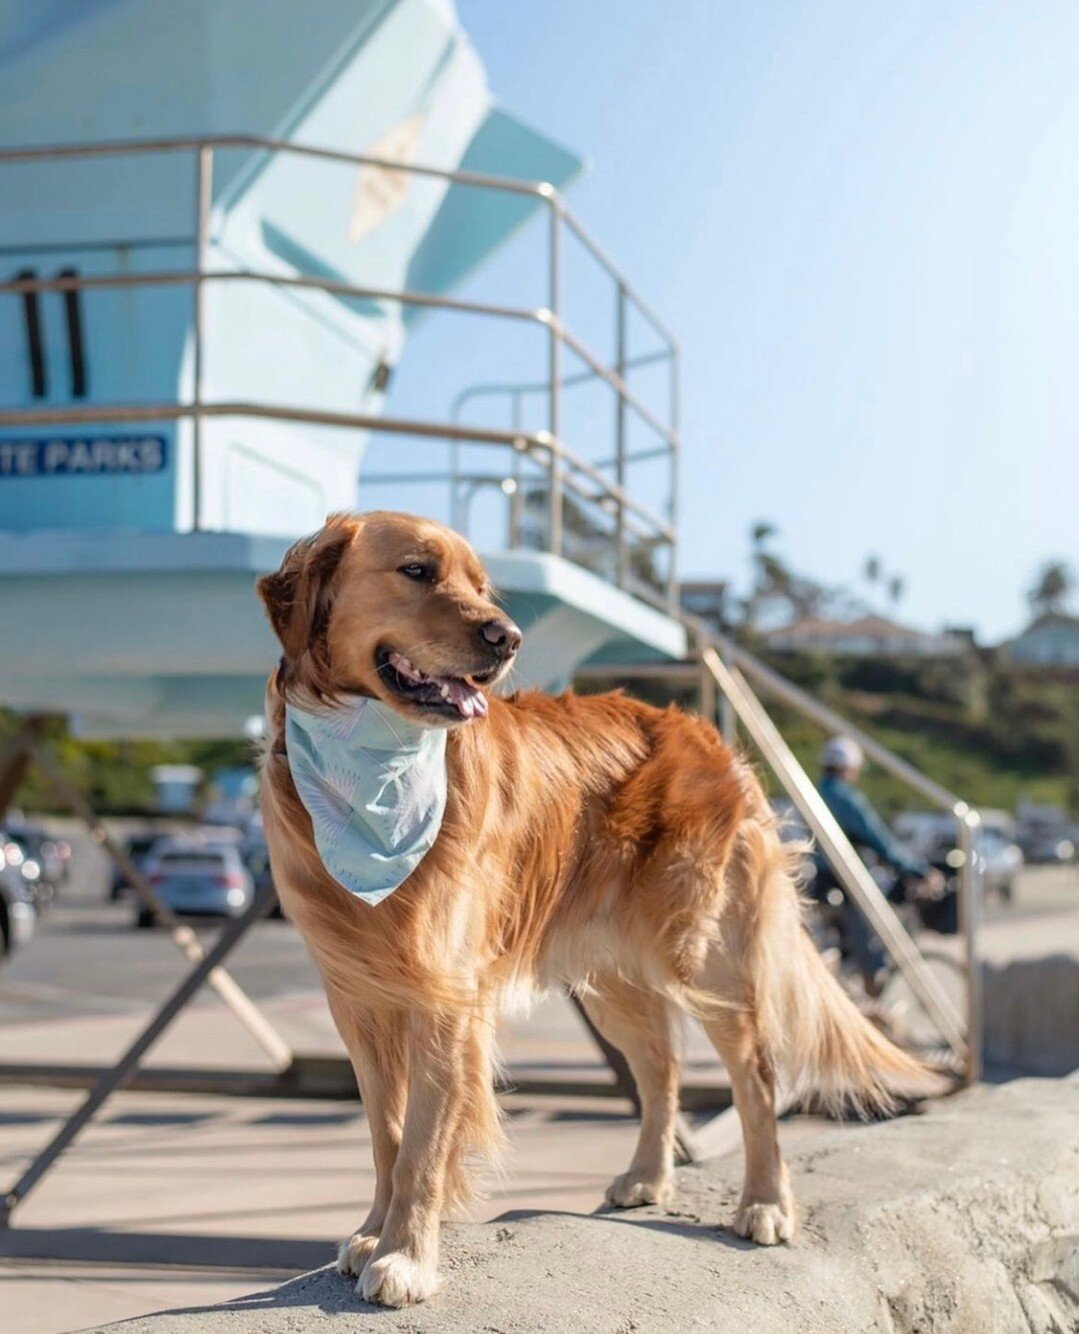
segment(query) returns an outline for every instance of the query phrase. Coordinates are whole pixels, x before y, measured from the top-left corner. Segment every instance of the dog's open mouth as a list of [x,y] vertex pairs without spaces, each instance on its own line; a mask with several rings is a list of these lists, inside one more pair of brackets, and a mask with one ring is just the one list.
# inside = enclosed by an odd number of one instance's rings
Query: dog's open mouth
[[376,654],[376,668],[381,679],[394,694],[426,712],[450,718],[465,720],[487,716],[489,702],[480,687],[494,679],[498,671],[497,667],[463,677],[431,675],[423,672],[401,653],[381,647]]

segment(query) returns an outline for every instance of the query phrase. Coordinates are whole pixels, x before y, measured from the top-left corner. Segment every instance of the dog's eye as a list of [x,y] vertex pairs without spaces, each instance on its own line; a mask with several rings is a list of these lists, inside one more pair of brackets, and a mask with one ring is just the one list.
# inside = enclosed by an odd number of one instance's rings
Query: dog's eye
[[410,579],[415,581],[426,582],[432,581],[434,572],[431,566],[420,563],[409,563],[398,568],[398,572]]

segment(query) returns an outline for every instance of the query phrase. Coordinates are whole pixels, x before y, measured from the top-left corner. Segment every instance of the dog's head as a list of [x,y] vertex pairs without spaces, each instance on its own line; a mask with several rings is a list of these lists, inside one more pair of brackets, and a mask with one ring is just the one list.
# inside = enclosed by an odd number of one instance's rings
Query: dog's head
[[260,579],[257,588],[285,653],[282,680],[286,693],[303,694],[328,703],[341,693],[359,693],[377,698],[409,718],[432,725],[449,725],[487,714],[487,691],[508,671],[522,640],[518,629],[495,604],[487,575],[475,552],[458,534],[432,521],[396,512],[331,515],[322,529],[290,547],[279,570]]

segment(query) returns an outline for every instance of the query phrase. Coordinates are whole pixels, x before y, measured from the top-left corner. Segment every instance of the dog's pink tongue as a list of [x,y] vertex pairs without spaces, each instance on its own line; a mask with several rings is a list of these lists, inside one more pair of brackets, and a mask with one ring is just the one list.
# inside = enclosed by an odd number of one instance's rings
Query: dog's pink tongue
[[459,681],[449,682],[449,699],[463,718],[485,717],[488,712],[488,703],[486,697],[479,691]]

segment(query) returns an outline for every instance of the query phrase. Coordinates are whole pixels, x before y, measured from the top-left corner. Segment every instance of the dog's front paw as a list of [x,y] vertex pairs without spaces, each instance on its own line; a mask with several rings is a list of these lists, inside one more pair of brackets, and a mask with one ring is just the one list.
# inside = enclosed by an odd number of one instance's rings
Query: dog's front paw
[[740,1236],[762,1245],[769,1246],[791,1240],[795,1229],[795,1215],[792,1201],[786,1200],[780,1203],[745,1202],[739,1207],[732,1229]]
[[354,1276],[359,1277],[368,1259],[378,1243],[379,1238],[377,1233],[366,1233],[361,1230],[355,1233],[340,1244],[337,1255],[337,1271],[344,1276]]
[[630,1208],[648,1204],[662,1204],[669,1198],[672,1190],[672,1178],[670,1172],[651,1173],[632,1169],[614,1178],[606,1191],[606,1200],[609,1205],[620,1208]]
[[439,1278],[436,1266],[413,1258],[401,1251],[392,1251],[383,1255],[370,1258],[363,1270],[356,1290],[365,1300],[386,1306],[399,1307],[424,1301],[438,1290]]

